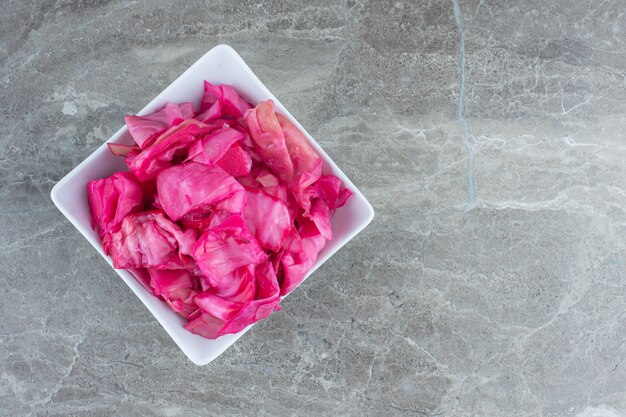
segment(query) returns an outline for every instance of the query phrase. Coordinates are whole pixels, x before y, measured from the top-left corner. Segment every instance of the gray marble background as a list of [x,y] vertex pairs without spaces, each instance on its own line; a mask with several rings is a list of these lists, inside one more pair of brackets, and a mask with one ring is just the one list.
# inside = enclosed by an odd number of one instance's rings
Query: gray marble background
[[[626,79],[626,1],[531,1],[461,0],[456,18],[452,1],[192,1],[4,0],[0,10],[0,413],[5,416],[499,416],[623,417],[626,412]],[[257,326],[215,362],[203,368],[190,363],[133,294],[50,202],[50,188],[121,126],[123,114],[136,112],[206,51],[220,42],[231,44],[369,198],[377,213],[374,222],[283,303],[284,310]],[[458,101],[463,81],[466,95]]]

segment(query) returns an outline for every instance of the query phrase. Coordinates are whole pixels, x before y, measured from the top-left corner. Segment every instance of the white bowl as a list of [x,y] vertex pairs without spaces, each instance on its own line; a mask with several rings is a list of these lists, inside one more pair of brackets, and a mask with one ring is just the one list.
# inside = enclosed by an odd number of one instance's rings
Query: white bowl
[[[203,81],[207,80],[214,84],[228,84],[234,86],[246,100],[253,104],[268,99],[274,100],[277,111],[288,117],[305,135],[324,161],[323,172],[337,175],[354,194],[347,204],[338,210],[332,219],[333,239],[327,243],[307,277],[370,223],[374,215],[373,208],[362,194],[314,140],[261,82],[243,60],[230,46],[220,45],[213,48],[196,62],[137,114],[144,115],[159,109],[167,102],[193,102],[197,109],[203,94]],[[99,236],[91,227],[91,219],[87,201],[86,184],[91,180],[111,176],[115,171],[127,171],[123,158],[112,155],[104,144],[57,183],[51,191],[51,198],[57,207],[107,261],[112,266],[112,260],[103,253]],[[237,334],[225,335],[214,340],[209,340],[191,333],[183,328],[185,320],[175,313],[163,302],[151,294],[127,271],[116,269],[117,273],[138,297],[192,362],[198,365],[205,365],[217,357],[253,326],[249,326]],[[131,144],[132,140],[125,125],[110,138],[108,142]]]

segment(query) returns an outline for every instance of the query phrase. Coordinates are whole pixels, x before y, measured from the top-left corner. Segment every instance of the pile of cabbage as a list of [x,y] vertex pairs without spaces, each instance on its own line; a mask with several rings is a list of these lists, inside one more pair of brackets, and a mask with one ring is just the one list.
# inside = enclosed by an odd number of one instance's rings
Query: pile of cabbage
[[188,320],[185,329],[209,339],[239,331],[279,309],[279,299],[298,285],[315,262],[320,251],[332,236],[330,220],[335,210],[345,204],[351,194],[334,175],[322,175],[322,160],[294,124],[275,110],[273,101],[267,100],[253,107],[230,86],[205,83],[203,98],[198,112],[192,103],[169,103],[159,111],[145,116],[127,116],[125,120],[135,145],[108,144],[111,152],[125,159],[130,172],[121,172],[87,183],[88,199],[94,227],[100,235],[104,252],[111,256],[115,268],[129,270],[144,287],[168,304],[172,310]]

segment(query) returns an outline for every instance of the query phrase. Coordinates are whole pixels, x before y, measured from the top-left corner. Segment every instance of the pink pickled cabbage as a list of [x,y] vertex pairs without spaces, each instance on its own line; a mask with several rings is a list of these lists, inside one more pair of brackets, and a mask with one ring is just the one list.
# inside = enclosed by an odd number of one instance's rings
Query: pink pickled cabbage
[[257,151],[267,166],[276,174],[287,181],[293,177],[293,164],[289,156],[285,142],[285,138],[274,111],[274,103],[270,100],[261,103],[254,108],[246,112],[245,119],[248,126]]
[[143,195],[141,187],[132,174],[127,172],[118,172],[108,178],[91,181],[87,184],[88,198],[88,202],[92,218],[92,227],[97,227],[98,231],[103,243],[103,249],[106,255],[110,253],[110,233],[118,231],[122,222],[127,215],[140,210],[143,206]]
[[252,107],[242,98],[239,95],[233,87],[226,85],[218,85],[216,86],[206,81],[204,83],[204,95],[201,103],[200,114],[197,116],[198,120],[207,121],[219,118],[232,118],[236,119],[242,117],[245,111]]
[[321,159],[307,140],[303,133],[288,119],[282,115],[276,112],[276,118],[280,126],[284,136],[286,147],[294,168],[294,177],[298,178],[304,173],[310,173],[317,172],[321,167]]
[[199,268],[202,272],[207,283],[212,286],[219,286],[222,279],[239,267],[257,264],[268,257],[260,246],[239,215],[233,215],[228,217],[220,224],[204,233],[195,244],[193,254]]
[[[301,283],[307,273],[316,261],[318,254],[324,246],[326,241],[322,235],[318,233],[314,233],[311,235],[302,237],[299,243],[299,247],[297,252],[285,251],[280,261],[282,265],[284,274],[281,286],[281,295],[285,295],[292,291],[295,287]],[[310,229],[304,233],[306,234],[310,233]]]
[[129,268],[128,270],[132,273],[136,280],[146,289],[150,292],[154,294],[154,290],[150,284],[151,278],[149,273],[146,268]]
[[210,168],[202,164],[190,162],[181,165],[177,165],[160,172],[157,178],[157,190],[159,197],[159,201],[163,209],[172,220],[178,220],[187,214],[194,211],[221,210],[231,213],[241,213],[244,207],[246,197],[244,188],[232,177],[219,167],[215,166]]
[[190,119],[170,129],[157,138],[153,144],[134,157],[129,164],[130,171],[134,173],[138,179],[145,181],[154,178],[162,170],[175,164],[178,157],[179,163],[187,153],[190,146],[197,141],[197,136],[208,133],[215,129],[215,126],[209,125]]
[[154,295],[161,295],[167,297],[175,293],[179,290],[187,288],[193,288],[194,284],[194,281],[189,271],[182,269],[167,270],[157,269],[148,269],[151,278],[150,285],[153,289]]
[[162,212],[154,211],[133,214],[126,216],[122,222],[120,230],[111,234],[111,256],[115,268],[137,268],[141,267],[163,269],[178,269],[187,268],[193,265],[192,253],[196,238],[196,233],[192,230],[183,231],[177,224],[166,218]]
[[203,97],[197,113],[192,103],[168,103],[159,111],[143,116],[126,116],[127,127],[136,145],[107,144],[113,155],[123,157],[131,172],[118,172],[107,178],[90,181],[86,188],[93,226],[100,236],[104,252],[112,257],[114,267],[128,269],[148,292],[159,298],[186,321],[185,329],[208,339],[239,332],[278,309],[281,297],[292,291],[311,270],[326,242],[333,238],[331,219],[336,209],[346,204],[352,193],[334,175],[322,175],[323,161],[306,137],[290,119],[276,112],[273,101],[267,100],[253,107],[230,86],[205,83]]
[[244,138],[242,133],[229,127],[225,127],[206,136],[200,141],[196,141],[188,152],[187,160],[201,163],[210,167],[216,164],[229,150],[232,145]]
[[162,297],[165,302],[169,305],[171,309],[183,317],[188,319],[191,315],[197,311],[197,306],[194,300],[199,291],[191,288],[184,288],[172,293],[166,298]]
[[219,284],[208,288],[216,295],[222,298],[241,303],[253,299],[255,294],[256,288],[254,276],[255,264],[250,264],[236,269],[221,280]]
[[107,143],[107,145],[112,154],[119,156],[127,156],[131,153],[140,153],[140,148],[135,145],[128,145],[113,143]]
[[252,160],[250,154],[235,142],[218,161],[217,165],[230,175],[234,177],[238,177],[247,175],[250,173],[252,166]]
[[213,219],[215,215],[209,210],[203,211],[189,213],[183,216],[180,220],[181,225],[185,229],[194,229],[200,235],[210,227]]
[[142,149],[146,149],[157,136],[160,133],[171,126],[182,122],[193,117],[195,111],[192,103],[183,103],[177,104],[171,103],[167,103],[164,108],[156,112],[146,116],[135,116],[129,115],[124,117],[129,131],[134,140]]
[[247,203],[244,209],[243,216],[250,230],[262,247],[267,250],[276,252],[280,249],[285,238],[294,226],[289,214],[287,206],[280,200],[267,194],[262,191],[249,189],[247,192]]
[[216,338],[224,334],[237,333],[253,323],[269,316],[277,306],[280,299],[280,289],[274,269],[269,261],[256,266],[254,276],[256,290],[253,299],[243,302],[228,300],[216,295],[209,290],[202,293],[196,297],[196,302],[199,307],[199,311],[194,319],[189,321],[185,328],[192,332],[207,338]]
[[197,309],[194,299],[198,292],[195,288],[195,278],[188,270],[182,269],[165,269],[148,269],[150,277],[150,285],[153,289],[153,294],[162,298],[177,313],[186,318]]

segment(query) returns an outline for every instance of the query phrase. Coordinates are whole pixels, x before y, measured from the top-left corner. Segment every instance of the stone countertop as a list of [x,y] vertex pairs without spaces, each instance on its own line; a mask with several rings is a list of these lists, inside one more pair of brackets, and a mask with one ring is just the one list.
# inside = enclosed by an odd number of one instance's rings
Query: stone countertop
[[[626,17],[624,0],[547,2],[460,1],[295,1],[241,2],[68,0],[32,1],[8,0],[0,11],[1,108],[0,113],[0,414],[10,416],[428,416],[622,416],[626,411],[626,80]],[[283,303],[283,311],[262,322],[213,363],[202,368],[193,365],[106,263],[55,208],[48,195],[53,185],[119,128],[124,114],[136,112],[205,52],[220,42],[232,45],[368,197],[378,214],[372,224],[321,268]]]

